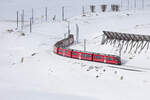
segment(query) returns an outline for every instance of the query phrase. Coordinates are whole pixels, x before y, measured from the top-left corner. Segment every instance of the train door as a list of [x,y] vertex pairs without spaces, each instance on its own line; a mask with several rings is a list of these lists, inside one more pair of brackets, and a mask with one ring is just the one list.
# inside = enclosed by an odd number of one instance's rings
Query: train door
[[113,61],[113,57],[112,56],[108,56],[107,59],[107,63],[112,64],[116,63]]
[[79,53],[79,59],[81,59],[81,53]]
[[104,63],[107,63],[107,56],[104,56]]
[[65,49],[63,49],[63,56],[65,56]]

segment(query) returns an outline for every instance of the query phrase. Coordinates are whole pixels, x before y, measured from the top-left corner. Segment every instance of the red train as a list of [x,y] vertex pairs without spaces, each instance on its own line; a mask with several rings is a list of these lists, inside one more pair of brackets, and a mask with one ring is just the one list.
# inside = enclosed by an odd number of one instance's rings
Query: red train
[[121,60],[119,56],[105,54],[90,52],[86,52],[78,50],[70,49],[66,48],[70,45],[73,44],[74,40],[74,38],[72,34],[71,34],[68,36],[69,37],[57,42],[54,46],[54,53],[67,57],[78,59],[92,61],[104,63],[113,64],[121,65]]

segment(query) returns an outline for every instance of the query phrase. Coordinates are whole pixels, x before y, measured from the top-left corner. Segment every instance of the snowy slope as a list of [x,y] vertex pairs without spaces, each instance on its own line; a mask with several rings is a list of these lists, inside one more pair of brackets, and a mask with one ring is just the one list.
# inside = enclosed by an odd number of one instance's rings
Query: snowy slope
[[[68,19],[71,23],[71,33],[75,34],[75,24],[78,24],[80,29],[80,43],[70,47],[82,50],[83,48],[83,39],[87,38],[87,50],[96,52],[100,52],[113,53],[117,54],[116,48],[111,48],[111,46],[104,46],[100,45],[102,32],[104,30],[108,30],[121,32],[147,34],[149,35],[150,19],[150,14],[148,8],[144,10],[138,10],[122,11],[118,13],[109,12],[103,13],[89,14],[85,17],[80,17],[81,11],[75,7],[82,5],[88,5],[94,3],[98,5],[100,2],[97,0],[92,1],[88,0],[83,0],[81,3],[80,0],[72,1],[65,0],[60,0],[56,2],[45,0],[40,0],[36,1],[38,5],[35,5],[34,0],[30,1],[30,5],[28,0],[24,1],[14,0],[2,0],[0,4],[1,11],[0,16],[0,43],[1,47],[0,52],[0,98],[3,100],[71,100],[149,100],[150,98],[149,94],[150,90],[150,50],[145,53],[144,51],[140,54],[132,55],[134,54],[122,54],[122,59],[125,64],[134,66],[134,68],[139,70],[142,72],[121,69],[104,64],[73,59],[68,58],[56,55],[52,52],[53,50],[53,46],[56,41],[61,40],[67,32],[67,22],[62,22],[57,20],[53,22],[51,21],[41,23],[33,25],[33,32],[29,34],[29,26],[24,29],[25,36],[23,36],[21,31],[15,30],[16,24],[14,20],[15,16],[14,12],[18,9],[25,9],[26,13],[30,15],[30,11],[31,7],[42,10],[46,6],[52,6],[55,10],[59,9],[57,13],[53,12],[51,17],[55,14],[60,14],[60,8],[57,7],[57,5],[65,5],[72,8],[76,9],[74,12],[69,12],[72,14],[70,16],[77,15],[73,17]],[[43,15],[43,13],[37,12],[37,17]],[[13,29],[13,32],[8,32],[8,29]],[[133,59],[129,59],[129,57],[133,57]],[[5,13],[8,11],[10,13]]]
[[[82,6],[84,6],[86,12],[89,12],[89,6],[92,4],[96,5],[96,11],[99,12],[100,12],[100,5],[103,4],[107,4],[108,6],[108,11],[110,11],[110,5],[113,4],[121,4],[121,0],[56,0],[58,1],[54,0],[1,0],[0,3],[0,20],[16,20],[16,12],[19,11],[20,15],[23,9],[25,10],[25,20],[29,20],[29,19],[31,16],[31,11],[32,7],[34,9],[34,13],[36,18],[40,18],[40,17],[45,15],[45,10],[44,12],[45,7],[48,7],[48,13],[49,19],[52,19],[53,16],[56,15],[57,19],[61,20],[61,9],[63,5],[65,8],[65,17],[68,18],[72,17],[76,15],[78,15],[82,13]],[[128,4],[127,0],[123,0],[122,2],[122,6],[121,10],[127,10],[128,8]],[[137,5],[136,9],[142,9],[142,0],[136,0],[137,2],[136,6]],[[135,9],[134,6],[134,0],[132,0],[128,3],[130,4],[129,9],[131,10]],[[150,2],[149,0],[145,0],[145,1],[144,5],[145,9],[150,6]]]

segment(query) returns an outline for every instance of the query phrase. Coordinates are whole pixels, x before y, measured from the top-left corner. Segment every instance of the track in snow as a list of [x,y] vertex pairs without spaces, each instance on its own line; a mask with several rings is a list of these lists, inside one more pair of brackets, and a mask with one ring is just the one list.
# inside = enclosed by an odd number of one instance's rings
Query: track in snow
[[105,67],[109,67],[114,68],[125,70],[132,71],[141,72],[150,71],[150,69],[148,68],[143,68],[134,66],[126,65],[120,65],[122,66],[116,65],[109,65]]

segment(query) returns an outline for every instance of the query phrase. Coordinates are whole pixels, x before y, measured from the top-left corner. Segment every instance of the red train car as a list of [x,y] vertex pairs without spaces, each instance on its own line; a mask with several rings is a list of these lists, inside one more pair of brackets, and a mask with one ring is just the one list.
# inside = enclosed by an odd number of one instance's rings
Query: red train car
[[82,52],[81,55],[81,59],[83,60],[87,60],[92,61],[92,58],[93,54],[89,52],[90,53],[86,52]]
[[64,48],[59,47],[58,49],[58,53],[59,55],[63,55],[64,53]]
[[79,59],[92,61],[92,56],[93,54],[89,52],[85,52],[76,50],[73,50],[72,53],[72,58],[74,58]]
[[116,64],[120,65],[121,64],[120,57],[112,55],[100,54],[94,53],[93,56],[93,61],[99,62],[112,64]]
[[54,46],[54,53],[56,53],[60,55],[73,58],[85,60],[98,62],[112,64],[116,64],[121,65],[121,60],[119,56],[104,54],[97,53],[91,52],[86,52],[78,50],[74,50],[66,48],[67,47],[73,43],[74,42],[74,38],[72,34],[71,34],[68,36],[69,37],[57,42]]
[[81,52],[77,50],[73,50],[72,53],[72,58],[80,59],[82,58],[80,58]]
[[95,54],[97,53],[93,54],[93,61],[100,62],[104,63],[106,58],[107,57],[102,54]]
[[73,56],[72,55],[72,50],[70,49],[66,49],[65,47],[64,52],[64,56],[69,57]]
[[70,57],[71,57],[72,53],[72,50],[71,49],[63,48],[58,48],[58,54],[63,56]]
[[114,56],[107,56],[106,64],[107,63],[112,64],[116,64],[121,65],[121,62],[120,57]]

